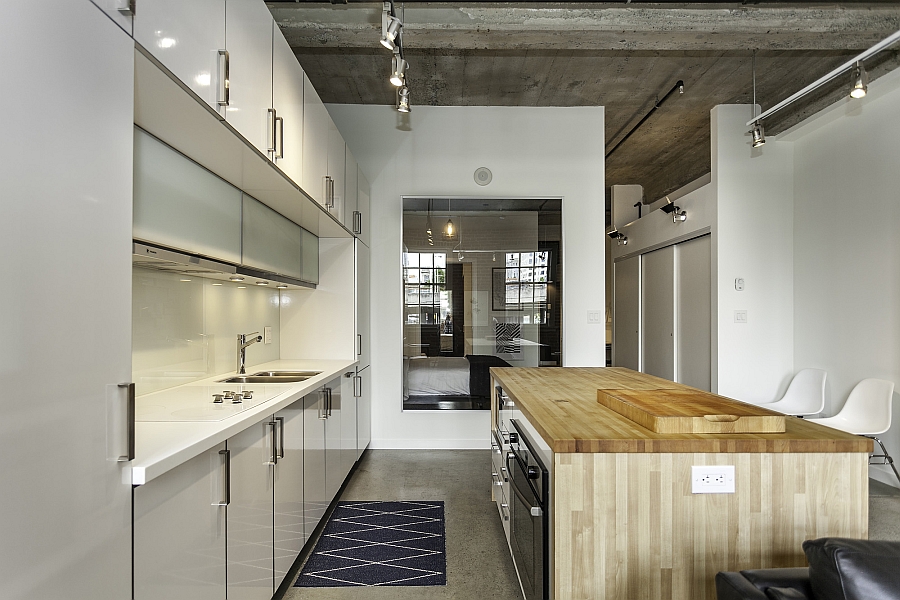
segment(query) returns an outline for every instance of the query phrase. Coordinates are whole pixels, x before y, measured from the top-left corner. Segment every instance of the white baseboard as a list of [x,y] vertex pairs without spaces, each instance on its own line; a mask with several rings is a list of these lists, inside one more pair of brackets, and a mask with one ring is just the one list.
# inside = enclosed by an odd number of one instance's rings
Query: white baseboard
[[369,447],[372,449],[417,449],[421,450],[438,449],[469,449],[490,450],[490,441],[488,437],[480,439],[372,439]]
[[878,481],[894,487],[900,488],[900,483],[889,466],[883,465],[870,465],[869,470],[869,477]]

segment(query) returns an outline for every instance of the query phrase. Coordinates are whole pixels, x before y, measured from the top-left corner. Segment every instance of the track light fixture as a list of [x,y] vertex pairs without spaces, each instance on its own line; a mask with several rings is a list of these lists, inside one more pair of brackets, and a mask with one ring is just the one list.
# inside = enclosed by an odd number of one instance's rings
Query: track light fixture
[[404,86],[405,81],[405,74],[408,63],[401,56],[398,49],[396,49],[392,59],[392,70],[390,78],[390,83],[396,87]]
[[625,235],[621,233],[616,230],[612,230],[607,234],[611,239],[616,241],[618,245],[627,245],[629,239]]
[[679,206],[675,205],[670,202],[662,206],[661,208],[666,214],[670,214],[673,218],[673,222],[677,224],[680,221],[685,221],[687,217],[686,211],[682,210]]
[[857,99],[862,98],[867,94],[868,75],[861,61],[857,61],[854,67],[853,74],[853,82],[850,94],[851,97]]
[[390,50],[394,50],[396,46],[395,40],[398,38],[402,25],[401,20],[395,16],[393,2],[383,2],[382,27],[382,35],[380,42],[384,47]]
[[402,113],[410,113],[411,111],[409,99],[409,91],[408,86],[404,85],[398,89],[397,95],[398,97],[396,109]]
[[757,148],[765,144],[765,140],[764,129],[761,123],[757,121],[753,125],[750,131],[752,138],[752,147]]

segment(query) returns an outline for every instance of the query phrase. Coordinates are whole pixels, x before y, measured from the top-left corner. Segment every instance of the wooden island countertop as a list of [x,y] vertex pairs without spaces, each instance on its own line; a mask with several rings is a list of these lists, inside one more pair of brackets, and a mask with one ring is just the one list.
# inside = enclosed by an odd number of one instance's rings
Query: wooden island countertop
[[681,434],[657,434],[597,402],[597,389],[644,390],[693,390],[687,386],[620,367],[594,368],[513,368],[491,368],[491,375],[527,417],[554,452],[563,453],[866,453],[872,452],[872,441],[866,438],[845,433],[796,418],[785,418],[785,433]]

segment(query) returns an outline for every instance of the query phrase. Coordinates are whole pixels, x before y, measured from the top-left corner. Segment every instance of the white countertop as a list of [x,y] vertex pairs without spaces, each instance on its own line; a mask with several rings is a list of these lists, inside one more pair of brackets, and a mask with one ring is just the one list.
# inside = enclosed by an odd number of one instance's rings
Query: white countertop
[[[144,484],[226,440],[230,437],[263,420],[344,373],[355,365],[357,361],[327,360],[279,360],[248,367],[248,374],[260,371],[290,370],[321,371],[321,373],[303,381],[289,384],[242,385],[221,383],[221,380],[234,374],[223,374],[180,386],[141,396],[136,399],[135,458],[132,462],[132,484],[138,485]],[[211,394],[229,390],[239,391],[251,387],[254,391],[254,398],[237,407],[227,404],[213,406]]]

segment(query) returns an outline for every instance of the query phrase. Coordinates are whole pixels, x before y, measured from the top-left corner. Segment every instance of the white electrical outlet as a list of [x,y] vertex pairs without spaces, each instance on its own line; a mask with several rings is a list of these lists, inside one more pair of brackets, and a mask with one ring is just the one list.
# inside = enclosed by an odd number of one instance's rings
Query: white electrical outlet
[[744,310],[735,310],[734,313],[734,322],[744,324],[748,323],[748,311]]
[[271,344],[272,342],[272,327],[270,326],[265,326],[264,329],[264,334],[263,336],[264,340],[264,344]]
[[692,493],[697,494],[728,493],[735,493],[735,467],[731,465],[719,466],[721,465],[701,466],[692,466]]
[[736,278],[735,281],[735,290],[738,291],[743,291],[745,287],[745,282],[743,278]]

